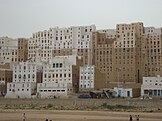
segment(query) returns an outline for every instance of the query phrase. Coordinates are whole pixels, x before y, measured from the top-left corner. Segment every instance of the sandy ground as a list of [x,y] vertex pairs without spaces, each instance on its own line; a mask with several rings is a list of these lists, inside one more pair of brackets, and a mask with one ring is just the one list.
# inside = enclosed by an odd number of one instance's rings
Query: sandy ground
[[0,121],[22,121],[23,115],[23,113],[25,113],[27,118],[26,121],[45,121],[46,118],[53,121],[129,121],[129,117],[130,113],[132,115],[134,119],[133,121],[137,121],[135,119],[135,115],[140,115],[140,121],[162,121],[162,113],[153,113],[129,112],[119,112],[101,111],[72,111],[60,110],[62,111],[54,110],[55,111],[47,110],[38,111],[34,110],[1,110],[0,113]]

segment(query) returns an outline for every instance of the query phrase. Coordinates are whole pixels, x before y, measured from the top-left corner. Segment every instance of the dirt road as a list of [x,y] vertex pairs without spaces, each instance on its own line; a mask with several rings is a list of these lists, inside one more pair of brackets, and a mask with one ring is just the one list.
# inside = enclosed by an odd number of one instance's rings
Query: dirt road
[[153,113],[129,112],[119,112],[101,111],[72,111],[60,110],[62,111],[54,110],[42,110],[44,111],[37,110],[39,111],[33,110],[1,110],[0,113],[0,121],[22,121],[24,111],[25,113],[27,118],[26,121],[45,121],[46,118],[53,121],[129,121],[129,115],[131,114],[135,120],[135,115],[140,115],[140,121],[162,121],[162,113]]

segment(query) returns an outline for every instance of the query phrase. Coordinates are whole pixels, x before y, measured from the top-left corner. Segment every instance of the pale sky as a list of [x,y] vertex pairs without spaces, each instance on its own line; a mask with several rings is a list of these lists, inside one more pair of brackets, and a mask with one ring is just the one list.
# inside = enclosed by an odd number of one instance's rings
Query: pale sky
[[8,36],[13,38],[24,37],[28,38],[32,36],[32,33],[39,31],[47,30],[52,27],[57,27],[55,26],[64,27],[78,25],[88,25],[95,24],[98,29],[115,29],[116,24],[120,23],[143,22],[145,26],[149,26],[162,27],[162,0],[0,0],[0,37],[4,36]]

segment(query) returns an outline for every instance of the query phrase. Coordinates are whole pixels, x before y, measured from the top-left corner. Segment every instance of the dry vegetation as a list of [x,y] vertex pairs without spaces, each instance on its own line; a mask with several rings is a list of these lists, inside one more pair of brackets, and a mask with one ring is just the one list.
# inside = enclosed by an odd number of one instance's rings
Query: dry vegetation
[[162,102],[158,99],[149,100],[131,99],[8,99],[0,98],[0,121],[22,121],[22,115],[25,111],[27,119],[26,121],[43,121],[47,118],[53,121],[125,121],[129,120],[129,115],[132,114],[135,119],[135,115],[139,114],[140,116],[140,120],[143,121],[161,121],[162,117],[162,110],[161,112],[162,106]]
[[162,101],[161,101],[158,99],[149,100],[131,99],[8,99],[0,98],[0,109],[14,109],[31,110],[29,109],[36,110],[100,110],[119,111],[125,111],[130,112],[134,111],[143,112],[161,112],[162,108]]

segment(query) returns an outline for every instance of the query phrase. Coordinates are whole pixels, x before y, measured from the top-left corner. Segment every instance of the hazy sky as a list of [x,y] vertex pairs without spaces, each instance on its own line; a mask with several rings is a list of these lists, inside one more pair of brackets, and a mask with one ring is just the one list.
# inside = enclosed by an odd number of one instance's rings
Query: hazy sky
[[46,30],[51,27],[59,26],[60,27],[65,27],[73,25],[86,25],[95,24],[98,29],[106,29],[104,28],[115,29],[116,23],[144,22],[144,26],[149,26],[162,27],[162,0],[0,0],[0,36],[8,36],[13,38],[22,37],[31,37],[33,32],[41,31]]

